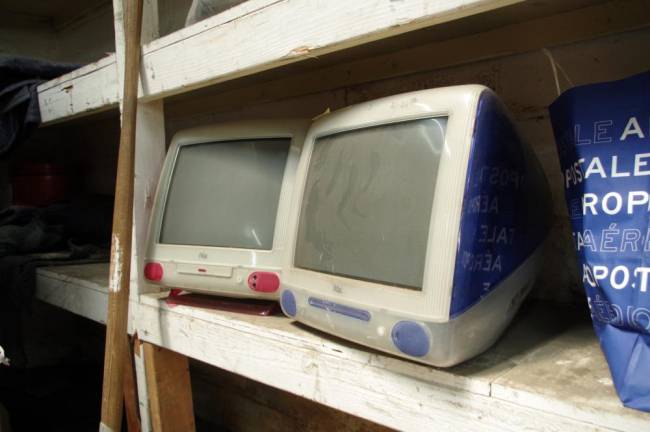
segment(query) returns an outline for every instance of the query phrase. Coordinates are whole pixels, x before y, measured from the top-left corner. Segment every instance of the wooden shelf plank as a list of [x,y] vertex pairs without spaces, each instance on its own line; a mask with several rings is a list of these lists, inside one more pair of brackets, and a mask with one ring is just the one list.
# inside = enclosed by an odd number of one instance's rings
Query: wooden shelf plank
[[141,95],[146,99],[158,98],[279,67],[288,64],[394,36],[522,2],[522,0],[442,0],[434,2],[426,0],[413,0],[406,2],[359,0],[345,3],[345,8],[339,2],[306,2],[297,0],[255,1],[256,8],[245,3],[232,9],[242,14],[231,19],[232,11],[226,20],[221,14],[197,24],[193,27],[181,30],[143,47],[143,83]]
[[[168,120],[192,117],[196,119],[263,103],[299,97],[318,92],[332,91],[372,85],[379,86],[386,80],[430,71],[447,69],[474,62],[480,62],[537,51],[542,55],[541,50],[632,31],[650,26],[650,3],[645,0],[626,0],[605,2],[533,18],[446,39],[437,40],[412,46],[407,44],[398,50],[349,60],[341,63],[327,64],[309,70],[286,74],[271,80],[224,89],[217,87],[192,93],[191,97],[179,97],[164,106]],[[547,113],[547,103],[532,110],[526,107],[526,115],[532,117]],[[312,58],[311,63],[319,61]]]
[[[66,265],[37,268],[36,297],[40,300],[102,324],[106,323],[108,296],[108,285],[109,263],[96,263],[94,264]],[[137,308],[136,294],[130,300],[129,333],[133,334],[134,329],[133,325],[134,321],[133,317]]]
[[37,269],[37,282],[36,297],[43,301],[98,322],[106,324],[106,317],[108,290],[107,286],[108,276],[108,266],[104,263],[79,265],[44,267]]
[[115,55],[112,54],[96,62],[89,64],[62,76],[44,83],[38,87],[38,96],[42,123],[46,124],[62,121],[111,108],[116,107],[119,101],[119,94]]
[[614,388],[607,365],[590,325],[585,325],[565,332],[528,356],[526,361],[506,373],[492,384],[492,395],[497,398],[527,406],[539,408],[561,415],[582,420],[603,427],[633,431],[650,430],[650,414],[622,407]]
[[[526,428],[537,430],[590,430],[601,428],[616,430],[643,430],[650,427],[650,415],[623,408],[611,389],[589,407],[584,406],[571,387],[584,355],[596,365],[588,378],[596,388],[610,377],[588,322],[575,323],[570,320],[549,322],[544,309],[527,310],[497,345],[475,359],[452,369],[438,369],[409,362],[360,347],[291,322],[282,317],[254,317],[179,306],[170,309],[152,296],[143,296],[136,325],[143,339],[227,370],[384,425],[402,430],[422,430],[434,424],[441,430],[466,430],[471,425],[482,430],[519,430]],[[527,392],[551,400],[545,404],[528,403],[506,393],[519,385],[517,371],[532,367],[530,362],[555,346],[562,346],[566,337],[579,340],[588,350],[566,351],[565,355],[576,361],[555,369],[559,388],[546,391],[543,380],[530,385]],[[552,403],[565,404],[558,416]],[[607,412],[603,418],[598,408],[602,406]],[[512,384],[503,377],[514,376]],[[526,384],[524,371],[521,386]],[[494,384],[499,383],[497,394]],[[568,388],[562,390],[563,381]]]
[[[475,359],[450,369],[436,369],[370,350],[295,323],[281,316],[260,317],[182,306],[169,307],[161,301],[165,293],[142,295],[139,302],[131,301],[132,324],[142,340],[366,419],[401,430],[423,430],[435,425],[438,429],[451,431],[472,429],[508,431],[532,430],[551,431],[561,430],[584,431],[603,430],[634,431],[650,429],[650,414],[624,408],[614,393],[609,372],[589,322],[575,318],[575,311],[555,310],[550,321],[547,304],[525,308],[497,345]],[[108,263],[42,268],[38,270],[37,298],[100,322],[105,322]]]
[[[483,22],[495,21],[497,28],[490,30],[476,24],[465,25],[450,41],[433,41],[417,47],[404,47],[414,64],[401,64],[399,70],[383,67],[391,57],[390,53],[355,60],[354,64],[361,63],[362,77],[350,75],[347,65],[325,65],[324,69],[312,72],[307,83],[323,82],[322,89],[353,84],[365,79],[381,79],[396,73],[412,73],[417,70],[441,68],[479,58],[486,58],[560,44],[649,25],[644,13],[647,8],[642,1],[603,3],[599,0],[573,0],[562,4],[549,0],[526,2],[522,0],[416,0],[405,2],[362,0],[346,3],[344,8],[335,2],[303,2],[299,0],[250,0],[222,13],[143,45],[140,97],[145,101],[156,99],[262,72],[305,60],[317,61],[320,56],[480,14]],[[119,103],[119,82],[115,53],[103,59],[43,84],[38,89],[43,124],[58,122],[114,107]],[[282,80],[281,95],[300,93],[303,83],[288,86]],[[509,35],[533,25],[526,37],[509,40]],[[498,13],[516,4],[517,12]],[[576,15],[582,24],[575,26],[567,25],[567,21],[576,23]],[[556,29],[549,33],[542,30],[549,26]],[[525,17],[523,23],[516,18],[520,15]],[[580,19],[582,8],[586,17]],[[432,52],[439,53],[433,57],[428,54]]]

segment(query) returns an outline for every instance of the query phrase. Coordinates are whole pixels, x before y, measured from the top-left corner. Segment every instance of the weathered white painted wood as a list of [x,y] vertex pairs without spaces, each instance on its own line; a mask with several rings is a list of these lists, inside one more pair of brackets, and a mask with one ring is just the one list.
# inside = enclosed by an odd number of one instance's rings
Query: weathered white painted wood
[[[438,430],[607,430],[599,424],[598,416],[580,421],[567,416],[558,416],[539,407],[525,407],[513,402],[500,400],[490,396],[490,382],[506,371],[517,368],[517,361],[504,357],[495,363],[487,360],[482,371],[480,361],[465,371],[461,369],[446,371],[417,365],[363,349],[292,324],[282,317],[253,317],[180,306],[172,308],[159,304],[155,297],[144,296],[136,326],[143,339],[235,373],[384,425],[402,430],[427,430],[434,427]],[[624,430],[626,415],[622,413],[619,429]],[[505,348],[501,354],[510,350],[516,352],[518,347]],[[501,357],[498,351],[493,360]],[[529,353],[521,352],[522,359]],[[650,427],[650,419],[645,424]]]
[[144,357],[144,353],[141,344],[137,344],[134,349],[134,361],[137,387],[138,391],[139,407],[141,427],[141,431],[146,432],[152,429],[149,411],[148,394],[148,389],[146,379],[146,374]]
[[[436,2],[425,0],[402,2],[363,0],[346,3],[344,8],[339,3],[293,0],[251,0],[194,25],[158,39],[156,0],[147,0],[144,13],[142,75],[140,93],[145,100],[155,99],[266,70],[414,30],[523,2],[523,0],[447,0]],[[43,85],[38,90],[44,122],[59,121],[112,106],[119,101],[120,58],[113,55]],[[575,32],[563,25],[549,35],[533,27],[529,36],[510,42],[500,50],[494,47],[504,45],[498,30],[488,33],[488,56],[511,53],[550,43],[556,45],[562,43],[562,37],[570,40],[584,38],[590,32],[597,35],[607,31],[607,24],[602,24],[598,16],[593,20],[586,20]],[[457,39],[456,46],[437,45],[414,48],[414,65],[402,64],[403,74],[422,67],[420,59],[427,58],[429,51],[443,53],[443,58],[432,58],[430,68],[442,67],[467,61],[482,56],[475,52],[481,44],[472,39],[470,26],[463,31],[470,36]],[[339,73],[340,65],[322,70],[324,86],[343,85],[358,78]],[[121,3],[114,1],[116,52],[122,50]],[[558,5],[550,1],[544,1],[529,8],[539,14],[547,8],[552,12]],[[626,15],[627,6],[623,3],[620,8],[623,22],[613,21],[612,25],[617,32],[630,18]],[[381,77],[382,72],[377,73],[371,59],[368,64],[370,75]],[[391,68],[380,68],[384,74],[394,74]],[[462,45],[475,49],[466,55]],[[526,23],[504,21],[516,27]],[[596,16],[601,8],[597,5],[592,8]],[[497,39],[493,44],[489,39],[493,32]],[[386,64],[380,55],[375,62]],[[301,90],[289,89],[293,94]],[[534,22],[543,23],[543,17]],[[632,27],[639,24],[631,21]]]
[[[144,102],[139,103],[136,124],[135,177],[134,185],[133,236],[131,274],[131,298],[137,300],[138,293],[148,286],[142,277],[142,269],[148,231],[150,213],[152,208],[159,175],[165,155],[165,123],[163,101],[153,101],[148,103]],[[118,71],[117,75],[121,94],[123,86],[123,66],[124,50],[122,0],[114,0],[113,5],[115,15],[116,45]],[[158,33],[158,6],[156,0],[145,0],[144,5],[142,31],[142,43],[156,39]]]
[[107,288],[108,268],[104,262],[99,264],[92,264],[65,266],[45,267],[37,269],[37,282],[36,297],[43,301],[103,324],[106,323],[107,300],[108,292]]
[[53,80],[41,84],[38,88],[38,93],[42,122],[49,123],[68,119],[117,106],[119,97],[115,55],[109,55],[99,61],[89,64]]
[[[283,100],[315,93],[343,89],[347,92],[361,93],[367,88],[389,87],[388,79],[400,77],[405,82],[412,82],[414,74],[430,71],[431,76],[448,75],[451,68],[469,64],[475,70],[481,70],[479,62],[483,63],[491,59],[511,58],[521,53],[538,51],[544,62],[549,62],[541,53],[542,48],[574,46],[585,48],[577,43],[650,26],[650,3],[644,0],[606,2],[578,9],[513,23],[496,28],[414,46],[406,46],[398,50],[373,56],[356,58],[350,61],[285,75],[276,79],[228,89],[205,89],[196,93],[190,98],[181,98],[166,105],[168,120],[174,121],[178,118],[186,118],[199,123],[200,117],[260,105],[267,102]],[[518,102],[527,107],[528,117],[538,117],[545,114],[549,101],[545,100],[533,111],[530,106],[538,101],[530,100],[534,95],[530,92],[537,86],[529,86]],[[324,110],[328,101],[322,96],[318,96],[323,100],[320,110]],[[624,57],[630,57],[634,51],[632,47]],[[525,79],[520,79],[521,83],[517,83],[518,92]],[[500,92],[508,85],[501,85]],[[555,91],[549,91],[550,95],[555,96]],[[639,64],[639,70],[643,70],[643,64]]]
[[[104,263],[73,265],[42,267],[37,270],[36,297],[40,300],[102,324],[106,323],[108,292],[108,285],[109,263]],[[138,304],[131,299],[128,330],[131,335],[134,331],[133,320]]]
[[[279,2],[283,0],[248,0],[242,3],[188,27],[182,28],[173,33],[151,41],[145,48],[146,52],[151,52],[163,48],[176,42],[176,41],[189,38],[223,24],[243,17],[256,12],[264,8]],[[187,0],[187,4],[188,9],[180,11],[176,10],[171,13],[183,15],[183,23],[189,10],[189,5],[193,1]],[[172,6],[168,4],[168,8]]]
[[492,397],[531,407],[615,429],[619,429],[632,432],[650,430],[650,414],[630,409],[623,408],[617,396],[603,355],[594,336],[591,326],[585,325],[564,333],[532,354],[519,366],[507,372],[492,384]]
[[[548,313],[542,308],[525,311],[496,346],[472,361],[451,369],[437,369],[374,352],[293,323],[284,317],[259,317],[180,306],[168,307],[159,300],[166,294],[142,295],[140,304],[131,304],[133,325],[140,338],[224,369],[375,422],[402,430],[424,430],[434,426],[440,430],[612,430],[629,431],[650,430],[650,415],[623,408],[613,392],[608,370],[588,322],[572,324],[555,313],[553,321],[548,321]],[[91,318],[98,315],[98,296],[103,296],[105,306],[108,267],[104,264],[39,268],[37,296],[45,301]]]
[[[146,285],[142,276],[143,259],[151,209],[158,179],[165,153],[165,126],[163,104],[161,100],[148,103],[138,103],[136,123],[136,139],[134,168],[133,229],[131,263],[129,317],[137,313],[139,292]],[[121,113],[124,76],[125,45],[123,15],[123,0],[113,0],[117,72]],[[146,380],[146,367],[143,356],[136,356],[135,361],[136,378],[138,385],[138,393],[141,429],[145,432],[152,429]],[[159,33],[158,24],[158,0],[144,0],[141,36],[141,43],[146,43],[156,39]],[[142,78],[140,78],[140,88],[142,84]]]
[[[144,71],[142,95],[146,98],[156,98],[266,70],[298,61],[468,16],[518,3],[523,0],[413,0],[406,2],[359,0],[344,3],[316,1],[282,0],[267,5],[243,16],[225,20],[221,14],[185,30],[178,31],[144,48],[143,65]],[[240,11],[246,3],[232,9]]]
[[131,289],[132,297],[151,289],[142,276],[150,216],[155,196],[158,180],[166,152],[165,145],[165,124],[163,100],[146,103],[142,102],[138,104],[136,131],[135,170],[133,220],[134,232],[133,239],[131,277]]
[[[418,380],[431,382],[489,396],[489,381],[501,373],[502,365],[495,365],[494,371],[487,365],[475,370],[470,367],[465,367],[456,373],[417,364],[365,350],[334,338],[324,337],[312,331],[305,331],[304,327],[295,324],[283,317],[258,317],[205,310],[199,308],[158,306],[157,295],[146,295],[141,297],[142,303],[154,309],[161,307],[161,313],[174,312],[174,314],[164,316],[171,318],[183,317],[211,328],[225,328],[254,335],[258,334],[260,339],[281,345],[296,346],[309,349],[318,355],[334,355],[343,360],[358,364],[367,364],[391,371],[396,374],[413,377]],[[193,334],[175,334],[167,332],[166,324],[156,318],[157,324],[152,326],[152,315],[146,315],[138,322],[144,339],[176,351],[176,345],[183,338],[193,339]],[[157,327],[159,322],[161,331],[156,336],[162,339],[151,340],[151,329]],[[240,343],[236,340],[227,343]],[[203,360],[211,363],[215,360]],[[246,349],[243,345],[240,349]],[[233,364],[237,363],[236,358]]]

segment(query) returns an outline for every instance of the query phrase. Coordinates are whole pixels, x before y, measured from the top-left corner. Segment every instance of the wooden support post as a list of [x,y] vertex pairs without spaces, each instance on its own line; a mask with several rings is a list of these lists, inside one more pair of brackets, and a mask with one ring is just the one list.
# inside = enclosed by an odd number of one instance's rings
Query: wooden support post
[[127,346],[125,350],[126,357],[125,358],[124,387],[124,401],[127,425],[128,432],[141,432],[140,418],[138,408],[138,392],[133,361],[134,362],[132,346],[129,337],[127,337],[126,342]]
[[152,428],[154,432],[195,432],[195,426],[188,358],[183,355],[145,342],[143,345],[151,419]]
[[[163,100],[157,100],[148,102],[138,102],[136,124],[135,170],[133,220],[133,227],[131,273],[131,304],[147,289],[142,276],[144,251],[153,199],[166,151],[165,146],[165,120]],[[151,432],[150,413],[145,372],[146,368],[141,343],[134,346],[134,363],[138,387],[140,426],[143,432]],[[134,0],[113,0],[116,58],[118,69],[118,79],[121,84],[125,81],[124,70],[125,58],[126,4]],[[145,0],[143,5],[141,34],[140,39],[142,45],[158,38],[158,0]],[[124,112],[122,105],[120,110]]]
[[142,19],[143,0],[127,1],[124,15],[125,29],[125,70],[122,119],[116,185],[109,281],[109,291],[103,385],[100,431],[115,432],[121,430],[123,410],[123,388],[125,368],[127,330],[132,236],[135,136],[140,50],[140,39]]

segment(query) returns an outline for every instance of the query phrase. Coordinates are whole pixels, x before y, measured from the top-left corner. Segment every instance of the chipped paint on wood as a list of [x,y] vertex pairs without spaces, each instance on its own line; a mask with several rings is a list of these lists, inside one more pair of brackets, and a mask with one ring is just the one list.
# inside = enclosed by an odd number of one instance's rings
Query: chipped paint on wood
[[102,422],[101,421],[99,428],[99,432],[114,432],[114,430],[113,429]]
[[112,239],[111,262],[111,271],[109,281],[109,292],[118,293],[121,289],[120,281],[122,277],[122,267],[123,253],[119,238],[117,235],[113,234]]

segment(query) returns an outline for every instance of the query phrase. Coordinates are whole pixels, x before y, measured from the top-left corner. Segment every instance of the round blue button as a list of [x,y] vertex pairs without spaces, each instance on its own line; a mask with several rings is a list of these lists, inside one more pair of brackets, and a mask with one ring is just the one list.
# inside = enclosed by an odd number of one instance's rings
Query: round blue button
[[419,323],[411,321],[400,321],[394,325],[391,334],[392,339],[394,344],[399,350],[405,354],[416,357],[420,357],[424,356],[429,352],[430,346],[429,337],[424,327]]
[[281,296],[281,301],[280,301],[283,311],[286,315],[291,317],[295,317],[296,313],[297,313],[296,302],[294,294],[288,290],[284,290]]

